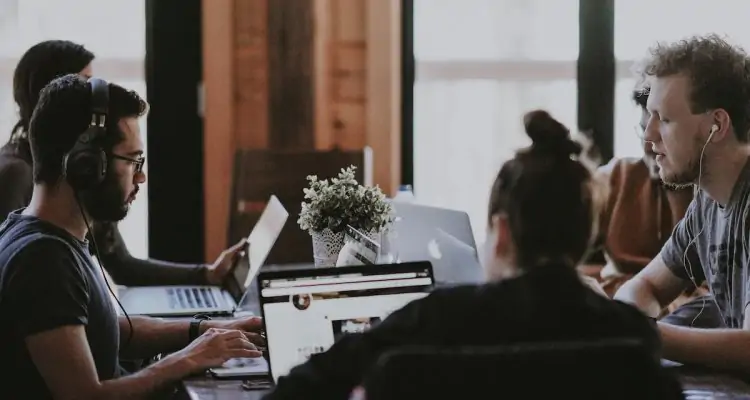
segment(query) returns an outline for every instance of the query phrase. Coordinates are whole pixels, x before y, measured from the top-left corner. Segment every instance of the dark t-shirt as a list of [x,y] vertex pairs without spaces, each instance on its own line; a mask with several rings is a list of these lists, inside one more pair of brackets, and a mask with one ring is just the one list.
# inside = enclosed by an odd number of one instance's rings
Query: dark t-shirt
[[750,302],[750,248],[748,238],[748,221],[750,217],[750,158],[736,181],[728,203],[724,207],[711,198],[703,190],[699,190],[689,207],[685,216],[676,226],[671,236],[660,252],[660,256],[669,269],[677,276],[696,285],[707,282],[726,326],[733,328],[742,328],[746,317],[745,308]]
[[304,364],[292,369],[288,375],[280,378],[274,391],[267,395],[265,399],[307,398],[314,399],[347,399],[352,389],[361,383],[366,373],[383,353],[394,348],[411,345],[451,347],[466,346],[488,346],[525,343],[584,341],[611,338],[630,338],[641,340],[654,356],[654,363],[658,362],[660,350],[659,337],[652,322],[632,306],[608,299],[584,286],[572,267],[547,265],[515,278],[493,283],[436,290],[427,297],[412,302],[395,312],[368,332],[344,336],[326,352],[314,355]]
[[0,147],[0,188],[3,188],[0,192],[0,223],[4,221],[6,217],[10,212],[26,206],[30,201],[33,190],[32,168],[30,164],[16,154],[15,146],[10,143]]
[[119,334],[118,315],[113,305],[101,272],[90,256],[87,243],[76,239],[65,230],[34,217],[12,213],[0,227],[0,313],[3,317],[3,327],[0,331],[0,359],[7,366],[0,376],[0,390],[3,398],[52,398],[46,385],[32,361],[25,344],[25,337],[64,326],[84,325],[88,341],[100,381],[117,377],[118,366]]

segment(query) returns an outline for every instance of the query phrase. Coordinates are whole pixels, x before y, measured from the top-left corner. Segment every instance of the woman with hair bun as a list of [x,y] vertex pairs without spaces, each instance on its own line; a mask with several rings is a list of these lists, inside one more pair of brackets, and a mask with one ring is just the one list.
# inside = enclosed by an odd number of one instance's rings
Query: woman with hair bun
[[583,146],[571,139],[568,129],[544,111],[537,110],[524,115],[524,125],[533,145],[519,151],[502,166],[492,187],[488,210],[488,236],[482,259],[488,281],[484,284],[439,289],[393,313],[369,331],[342,337],[327,351],[292,369],[288,376],[280,378],[269,399],[307,397],[311,398],[346,399],[384,352],[401,346],[420,345],[441,347],[462,346],[491,346],[515,343],[593,341],[608,338],[632,338],[642,341],[658,363],[659,340],[652,322],[632,306],[611,300],[595,292],[583,283],[576,270],[590,248],[597,224],[598,206],[604,198],[601,187],[581,154]]

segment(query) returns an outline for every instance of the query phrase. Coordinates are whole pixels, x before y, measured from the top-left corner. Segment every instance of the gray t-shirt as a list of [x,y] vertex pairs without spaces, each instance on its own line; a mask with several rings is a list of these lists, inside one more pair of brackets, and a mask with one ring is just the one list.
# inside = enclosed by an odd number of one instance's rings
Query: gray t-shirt
[[750,281],[748,277],[748,266],[750,262],[749,229],[748,219],[750,208],[750,159],[741,172],[726,206],[722,207],[700,189],[689,207],[684,218],[677,224],[671,236],[662,249],[660,255],[663,261],[676,276],[700,284],[706,280],[716,301],[723,319],[727,327],[742,328],[745,316],[744,311],[749,299]]

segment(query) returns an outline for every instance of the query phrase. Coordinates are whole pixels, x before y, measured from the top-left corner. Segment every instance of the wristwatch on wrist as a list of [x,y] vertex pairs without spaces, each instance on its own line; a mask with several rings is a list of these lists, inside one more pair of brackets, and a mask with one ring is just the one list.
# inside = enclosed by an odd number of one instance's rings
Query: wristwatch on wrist
[[203,321],[212,319],[208,315],[204,314],[198,314],[194,316],[192,321],[190,322],[188,334],[189,334],[189,342],[194,341],[200,334],[200,325]]

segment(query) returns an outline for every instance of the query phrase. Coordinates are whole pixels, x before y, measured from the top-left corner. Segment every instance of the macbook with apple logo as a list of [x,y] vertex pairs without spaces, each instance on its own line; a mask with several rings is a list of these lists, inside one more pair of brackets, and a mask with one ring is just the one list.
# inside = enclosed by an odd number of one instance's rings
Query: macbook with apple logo
[[388,252],[399,262],[430,261],[433,267],[436,286],[445,286],[480,283],[484,281],[484,274],[479,261],[473,232],[468,214],[461,211],[421,205],[410,203],[392,202],[395,213],[394,222],[386,246]]

